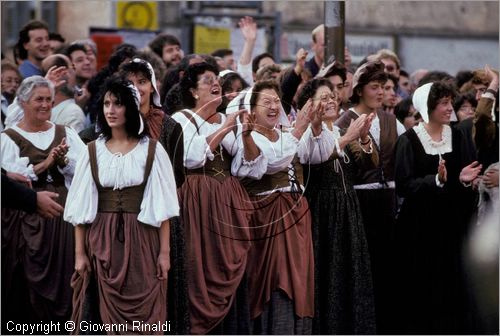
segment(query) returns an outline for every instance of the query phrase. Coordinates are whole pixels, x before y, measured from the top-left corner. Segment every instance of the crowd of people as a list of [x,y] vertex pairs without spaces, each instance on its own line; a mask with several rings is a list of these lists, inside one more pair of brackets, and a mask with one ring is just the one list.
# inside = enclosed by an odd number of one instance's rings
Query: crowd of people
[[[150,325],[170,321],[171,334],[498,334],[498,240],[491,239],[498,229],[498,156],[498,72],[488,67],[460,71],[455,77],[443,71],[422,69],[409,74],[394,51],[382,49],[353,66],[348,48],[344,55],[345,63],[324,59],[324,25],[312,30],[311,52],[300,49],[292,66],[278,65],[270,52],[253,56],[258,24],[249,16],[238,22],[245,44],[238,60],[229,49],[214,50],[213,54],[185,54],[177,37],[162,32],[142,50],[128,44],[118,45],[105,65],[97,69],[97,47],[90,38],[67,43],[62,35],[50,31],[43,21],[30,21],[21,29],[13,60],[1,59],[2,120],[1,147],[2,190],[2,332],[6,322],[74,321],[80,334],[79,321],[110,325],[123,324],[132,332],[135,320]],[[487,236],[496,249],[480,248]],[[144,333],[162,334],[165,330],[150,329]]]

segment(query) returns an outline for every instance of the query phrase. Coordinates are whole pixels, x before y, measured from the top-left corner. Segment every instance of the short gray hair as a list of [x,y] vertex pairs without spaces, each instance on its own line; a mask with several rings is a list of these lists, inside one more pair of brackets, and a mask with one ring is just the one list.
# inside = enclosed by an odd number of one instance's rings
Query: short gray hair
[[32,97],[34,89],[40,87],[45,87],[49,88],[50,92],[51,92],[52,100],[54,99],[55,91],[53,83],[47,79],[41,76],[35,75],[37,76],[31,76],[23,80],[19,87],[17,91],[17,97],[19,101],[26,102]]

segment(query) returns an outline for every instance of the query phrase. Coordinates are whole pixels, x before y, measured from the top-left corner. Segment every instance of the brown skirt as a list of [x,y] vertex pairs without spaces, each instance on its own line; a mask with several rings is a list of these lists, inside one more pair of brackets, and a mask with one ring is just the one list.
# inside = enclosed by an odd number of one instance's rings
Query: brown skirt
[[[81,276],[75,272],[72,279],[72,285],[74,289],[73,304],[74,309],[72,320],[78,325],[83,318],[84,310],[87,309],[85,300],[90,276],[94,279],[98,290],[99,314],[102,322],[108,324],[127,324],[126,330],[114,330],[110,333],[140,334],[145,333],[151,335],[152,331],[133,330],[133,321],[142,321],[147,324],[153,324],[164,323],[167,318],[167,280],[158,280],[157,275],[157,259],[160,249],[159,228],[137,222],[137,214],[127,213],[98,213],[94,222],[88,227],[85,242],[88,256],[92,267],[92,274],[85,274]],[[158,334],[164,333],[159,329]]]
[[255,211],[252,221],[252,230],[253,246],[249,253],[247,270],[250,298],[250,312],[252,320],[260,316],[264,310],[265,306],[271,299],[272,293],[278,289],[282,289],[294,304],[295,315],[301,318],[314,316],[314,260],[311,229],[311,217],[307,201],[304,197],[296,194],[277,192],[266,196],[253,196]]
[[[36,213],[28,214],[20,210],[2,209],[2,292],[8,296],[2,299],[2,303],[6,305],[5,309],[9,309],[11,304],[10,299],[17,301],[22,299],[9,291],[15,286],[17,282],[25,282],[25,289],[29,295],[29,299],[22,302],[16,302],[16,306],[20,306],[22,315],[31,310],[34,314],[33,318],[46,321],[65,321],[71,316],[71,302],[72,290],[70,286],[70,281],[74,266],[74,231],[72,225],[64,221],[62,215],[53,219],[45,219]],[[58,203],[64,204],[67,192],[64,186],[55,187],[51,184],[42,189],[59,193]],[[36,187],[36,191],[43,190]],[[14,274],[19,277],[15,278]]]
[[188,175],[186,181],[179,190],[179,195],[182,217],[185,227],[187,266],[188,292],[190,304],[191,334],[204,334],[208,332],[220,323],[229,311],[239,285],[245,272],[248,251],[250,247],[250,238],[248,230],[249,219],[253,210],[248,195],[235,177],[229,177],[220,182],[214,178],[203,175]]

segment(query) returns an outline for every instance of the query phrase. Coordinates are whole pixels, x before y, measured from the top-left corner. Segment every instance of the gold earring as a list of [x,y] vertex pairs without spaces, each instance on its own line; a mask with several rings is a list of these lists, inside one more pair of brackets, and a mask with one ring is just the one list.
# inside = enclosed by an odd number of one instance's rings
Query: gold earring
[[200,96],[196,95],[193,97],[197,100],[200,98],[198,97]]

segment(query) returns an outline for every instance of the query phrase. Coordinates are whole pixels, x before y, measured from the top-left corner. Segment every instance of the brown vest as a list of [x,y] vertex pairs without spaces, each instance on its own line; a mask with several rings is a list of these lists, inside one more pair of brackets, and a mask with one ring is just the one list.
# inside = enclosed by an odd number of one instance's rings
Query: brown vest
[[[231,176],[231,168],[232,156],[227,152],[223,146],[220,146],[221,150],[219,151],[215,150],[214,160],[206,160],[204,167],[193,169],[186,169],[186,175],[203,175],[212,177],[216,179],[220,182],[224,180],[227,177]],[[179,112],[184,114],[189,121],[195,126],[198,134],[199,134],[199,128],[193,116],[189,113],[183,110]]]
[[98,170],[95,141],[90,142],[88,145],[89,157],[92,175],[98,191],[98,212],[113,212],[136,213],[140,213],[140,207],[143,197],[145,187],[150,174],[154,158],[156,147],[156,141],[151,139],[149,140],[148,152],[144,174],[144,178],[142,184],[135,186],[127,187],[120,190],[113,190],[113,187],[103,187],[100,183],[98,175]]
[[[376,147],[379,154],[379,166],[373,169],[361,171],[358,172],[356,179],[355,184],[361,184],[374,183],[378,182],[382,183],[394,180],[394,171],[395,147],[398,137],[396,119],[394,115],[380,110],[377,113],[380,125],[380,143],[378,146],[370,133],[369,135],[372,140],[372,144]],[[346,130],[349,126],[352,119],[356,120],[359,116],[351,110],[348,110],[339,118],[335,124],[340,128]]]
[[259,180],[252,179],[247,177],[240,180],[249,195],[255,195],[263,192],[286,187],[292,185],[292,192],[303,192],[299,185],[303,185],[304,178],[303,177],[303,169],[297,156],[296,155],[292,162],[292,172],[287,168],[272,175],[266,174]]
[[[65,128],[63,125],[55,125],[55,130],[54,139],[47,149],[43,150],[36,147],[19,133],[11,128],[4,130],[4,133],[8,135],[20,149],[20,157],[28,157],[30,164],[36,165],[42,162],[49,156],[52,149],[58,145],[66,135]],[[33,181],[32,184],[35,189],[43,189],[47,184],[51,184],[55,186],[64,186],[64,177],[57,168],[57,165],[53,165],[52,167],[38,175],[38,181]]]

